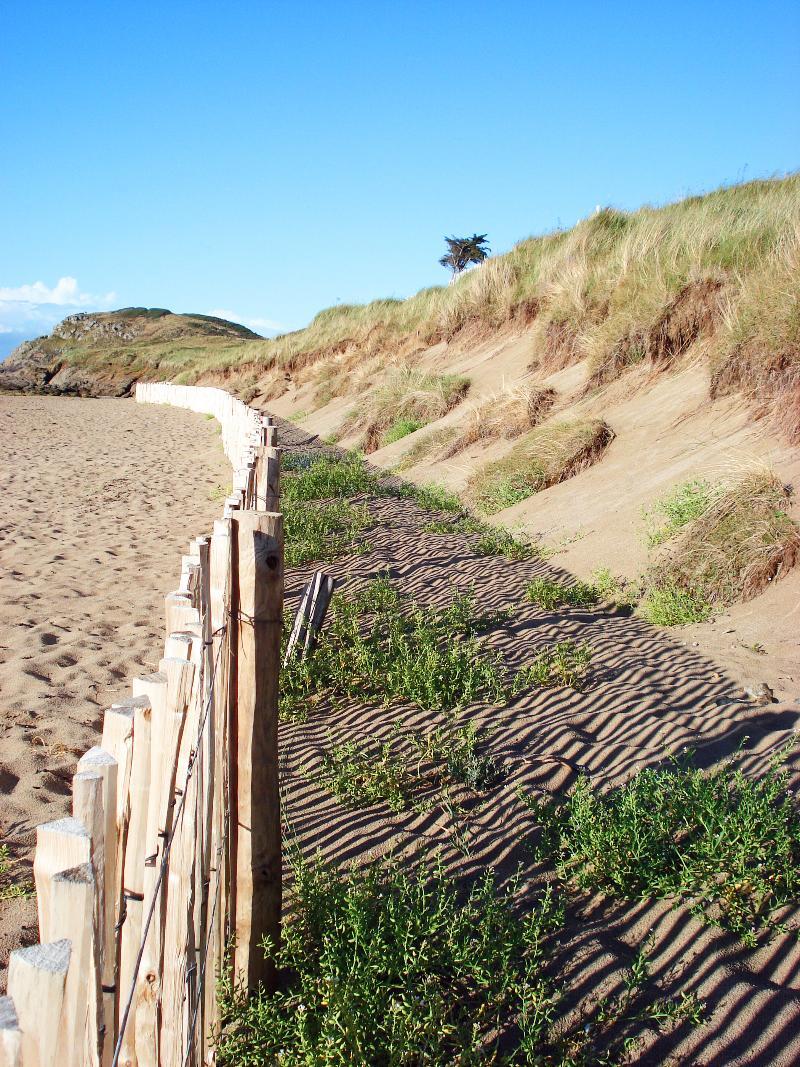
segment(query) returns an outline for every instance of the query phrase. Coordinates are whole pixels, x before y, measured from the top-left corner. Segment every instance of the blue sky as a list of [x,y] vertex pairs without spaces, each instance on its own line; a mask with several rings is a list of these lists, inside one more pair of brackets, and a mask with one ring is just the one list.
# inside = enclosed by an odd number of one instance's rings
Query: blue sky
[[448,279],[439,264],[444,234],[486,232],[498,253],[525,236],[573,223],[603,203],[625,208],[664,202],[738,180],[788,172],[800,166],[800,5],[795,2],[632,3],[438,2],[190,2],[58,5],[34,0],[5,0],[0,52],[7,102],[0,115],[0,346],[43,332],[71,311],[137,305],[226,314],[262,332],[303,326],[322,306],[409,294]]

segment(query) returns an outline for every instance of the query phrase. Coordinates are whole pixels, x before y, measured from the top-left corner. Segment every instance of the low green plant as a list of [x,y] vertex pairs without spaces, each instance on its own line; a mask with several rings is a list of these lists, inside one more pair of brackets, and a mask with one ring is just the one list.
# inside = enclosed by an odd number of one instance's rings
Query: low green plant
[[627,1062],[644,1032],[684,1021],[694,1026],[703,1021],[704,1007],[695,995],[658,996],[649,972],[650,938],[631,960],[621,994],[595,999],[590,992],[576,1014],[562,983],[552,976],[552,957],[565,922],[563,909],[550,887],[519,907],[519,881],[501,887],[490,870],[465,890],[441,869],[413,863],[371,862],[365,869],[341,871],[317,861],[294,860],[292,895],[280,947],[264,946],[281,978],[276,992],[257,991],[249,997],[224,971],[218,991],[223,1023],[215,1039],[216,1062],[222,1067],[279,1063],[288,1067],[371,1065],[378,1067],[501,1064],[511,1067],[579,1067]]
[[526,595],[528,600],[545,610],[550,611],[559,606],[578,606],[582,607],[594,605],[599,599],[599,594],[593,585],[579,581],[569,586],[557,581],[547,578],[536,578],[526,586]]
[[474,546],[475,553],[480,556],[502,556],[509,560],[518,561],[539,557],[540,551],[539,546],[527,539],[523,539],[504,529],[493,526],[485,525],[481,529],[481,536]]
[[451,723],[420,734],[411,735],[410,741],[419,758],[438,768],[443,781],[461,784],[474,791],[484,791],[496,784],[505,775],[502,766],[490,751],[481,751],[477,723],[469,722],[458,728]]
[[334,600],[328,622],[310,656],[291,659],[282,673],[281,708],[284,717],[302,718],[313,703],[326,693],[355,698],[402,699],[429,710],[449,711],[477,700],[500,703],[510,690],[508,678],[499,653],[487,647],[476,635],[498,618],[477,612],[471,594],[459,594],[443,609],[425,608],[405,599],[388,580],[376,579],[357,595]]
[[426,423],[422,420],[411,417],[399,417],[387,427],[382,436],[380,441],[381,447],[394,443],[422,428]]
[[350,806],[359,807],[384,800],[395,813],[408,808],[411,782],[406,760],[392,752],[391,741],[375,744],[359,744],[353,740],[331,746],[325,753],[322,760],[321,779],[335,796]]
[[449,785],[459,784],[474,792],[483,792],[493,787],[505,775],[502,766],[491,752],[483,751],[476,724],[471,722],[459,727],[451,723],[421,733],[396,731],[391,739],[385,741],[369,740],[338,743],[327,748],[322,759],[321,780],[338,799],[353,807],[363,807],[383,800],[395,814],[415,806],[414,793],[425,787],[441,790],[441,798],[444,803]]
[[499,1062],[501,1044],[511,1044],[515,1051],[502,1061],[513,1064],[555,1061],[538,1059],[554,1009],[554,989],[544,977],[548,939],[564,920],[550,891],[527,905],[522,918],[513,904],[517,885],[501,889],[489,871],[465,895],[441,869],[371,864],[365,871],[341,873],[318,862],[296,864],[291,917],[285,925],[280,949],[267,949],[285,980],[276,993],[259,992],[247,999],[224,978],[220,993],[223,1022],[216,1049],[219,1067],[277,1063],[292,1067],[306,1067],[310,1064],[347,1065],[473,1064]]
[[528,797],[527,802],[542,826],[541,850],[555,862],[560,877],[586,889],[598,889],[628,898],[673,897],[688,904],[692,911],[737,933],[747,944],[754,944],[758,930],[769,924],[771,911],[784,904],[797,901],[800,890],[800,813],[788,788],[788,774],[780,766],[784,751],[764,776],[751,781],[732,761],[706,772],[675,761],[667,768],[639,770],[624,786],[605,792],[583,776],[565,800],[545,803]]
[[337,500],[329,503],[311,502],[299,505],[291,500],[283,499],[283,513],[285,548],[285,562],[287,566],[299,566],[312,561],[328,561],[352,553],[365,551],[366,545],[362,535],[371,522],[368,510],[363,507],[356,507],[343,500]]
[[282,480],[281,491],[282,504],[287,503],[349,497],[377,491],[380,479],[365,465],[362,457],[356,453],[343,453],[340,457],[326,454],[297,453],[283,461],[285,475]]
[[514,687],[516,691],[532,686],[552,687],[558,685],[580,690],[585,686],[594,650],[588,642],[577,643],[571,640],[564,640],[543,648],[530,664],[520,670],[514,680]]
[[0,901],[6,901],[14,899],[26,899],[32,896],[34,890],[31,883],[14,881],[11,872],[11,863],[8,845],[0,844]]
[[423,509],[436,511],[459,512],[463,511],[463,504],[457,495],[443,486],[433,483],[422,485],[414,485],[410,483],[404,483],[395,493],[399,496],[413,499]]
[[465,511],[452,518],[433,520],[422,527],[425,532],[440,534],[481,534],[480,538],[473,545],[473,549],[478,556],[501,556],[514,561],[536,558],[540,553],[539,547],[528,540],[516,536],[506,529],[490,525],[475,518]]
[[619,607],[630,608],[636,603],[638,595],[638,586],[612,574],[611,569],[607,568],[597,568],[591,575],[591,582],[600,600],[612,603]]
[[645,519],[649,524],[647,538],[649,546],[656,546],[673,537],[680,529],[706,512],[712,501],[712,487],[706,480],[690,480],[676,487],[666,496],[644,512]]
[[701,590],[694,590],[682,588],[674,582],[651,585],[640,604],[639,611],[644,618],[655,625],[668,627],[706,621],[712,615],[712,607]]
[[299,410],[288,416],[288,421],[295,423],[299,423],[308,417],[308,412],[304,410]]

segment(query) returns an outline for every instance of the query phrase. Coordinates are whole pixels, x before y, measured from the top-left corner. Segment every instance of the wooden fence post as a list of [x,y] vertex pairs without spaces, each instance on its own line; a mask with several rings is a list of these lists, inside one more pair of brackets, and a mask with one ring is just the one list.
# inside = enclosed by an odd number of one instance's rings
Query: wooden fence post
[[[116,1010],[116,988],[117,942],[115,930],[119,894],[117,869],[118,837],[116,812],[118,768],[117,760],[108,752],[99,747],[93,747],[78,762],[78,772],[97,774],[102,780],[102,844],[103,864],[102,879],[97,871],[98,885],[102,885],[102,931],[101,938],[103,966],[102,970],[103,1010],[105,1029],[103,1052],[104,1063],[110,1063],[110,1056],[114,1046],[117,1027]],[[78,818],[83,818],[75,793],[73,798],[74,812]],[[95,847],[94,858],[98,866],[99,854]]]
[[256,482],[255,509],[271,512],[278,512],[280,504],[280,470],[282,449],[274,447],[264,447],[256,449],[255,484]]
[[64,1036],[60,1029],[65,986],[71,955],[71,942],[65,938],[56,942],[38,944],[11,952],[9,960],[8,989],[14,1003],[22,1036],[22,1062],[26,1067],[30,1064],[48,1067],[55,1062],[56,1051]]
[[22,1067],[22,1035],[14,1003],[11,997],[4,996],[0,998],[0,1067]]
[[259,943],[266,936],[278,947],[281,904],[281,838],[277,748],[278,688],[283,600],[283,542],[282,515],[270,513],[244,512],[231,516],[231,636],[236,690],[232,719],[232,743],[231,805],[235,831],[232,852],[234,869],[231,873],[236,941],[233,975],[243,978],[251,991],[262,981],[268,988],[274,983],[274,966],[264,955]]

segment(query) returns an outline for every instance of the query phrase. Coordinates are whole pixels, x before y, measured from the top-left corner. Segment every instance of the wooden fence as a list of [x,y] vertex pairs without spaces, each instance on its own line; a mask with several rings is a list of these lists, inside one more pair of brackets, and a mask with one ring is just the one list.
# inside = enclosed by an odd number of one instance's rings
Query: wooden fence
[[223,966],[248,987],[273,981],[259,944],[264,936],[278,938],[281,902],[281,857],[277,754],[277,707],[283,598],[283,535],[279,501],[280,453],[271,421],[220,389],[156,384],[137,385],[136,401],[171,404],[213,416],[220,422],[223,447],[233,467],[233,491],[211,535],[194,539],[181,561],[179,587],[165,598],[165,644],[158,672],[132,679],[131,693],[105,711],[101,743],[79,759],[73,781],[72,816],[38,826],[34,864],[40,943],[10,953],[7,997],[0,998],[0,1067],[197,1067],[214,1062],[210,1037],[218,1021],[214,980]]

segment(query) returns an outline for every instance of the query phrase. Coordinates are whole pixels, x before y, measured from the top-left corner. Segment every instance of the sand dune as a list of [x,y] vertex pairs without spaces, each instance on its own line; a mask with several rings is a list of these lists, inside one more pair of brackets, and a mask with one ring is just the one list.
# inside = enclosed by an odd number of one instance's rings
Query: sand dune
[[[0,842],[7,844],[14,859],[13,873],[16,880],[28,881],[35,824],[67,814],[76,759],[97,740],[104,706],[128,691],[131,677],[146,666],[154,670],[163,648],[163,596],[178,585],[181,557],[191,537],[210,532],[231,474],[213,422],[191,413],[119,400],[19,397],[0,397],[0,442],[2,493],[0,512],[0,599],[3,608],[0,642]],[[0,901],[0,979],[3,983],[8,949],[36,940],[35,903],[30,899]]]

